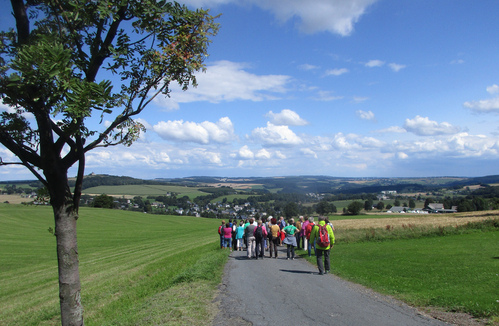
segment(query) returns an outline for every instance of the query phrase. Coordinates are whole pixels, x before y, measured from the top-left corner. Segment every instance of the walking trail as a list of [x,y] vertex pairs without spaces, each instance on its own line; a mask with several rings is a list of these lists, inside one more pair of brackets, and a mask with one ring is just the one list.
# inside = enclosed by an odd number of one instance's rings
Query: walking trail
[[[320,276],[316,267],[299,257],[294,260],[286,260],[286,247],[279,247],[279,259],[269,258],[259,259],[246,259],[246,251],[232,252],[226,265],[220,293],[217,299],[220,305],[220,310],[212,325],[315,325],[381,325],[385,326],[440,325],[450,325],[436,320],[399,301],[346,281],[330,274]],[[334,271],[334,248],[331,254],[331,266]]]

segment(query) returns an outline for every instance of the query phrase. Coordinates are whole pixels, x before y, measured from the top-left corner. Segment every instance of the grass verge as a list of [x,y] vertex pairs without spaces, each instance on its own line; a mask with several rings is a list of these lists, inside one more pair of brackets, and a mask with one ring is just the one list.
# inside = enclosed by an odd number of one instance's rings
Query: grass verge
[[[113,210],[81,208],[78,223],[78,245],[80,257],[80,273],[86,325],[182,325],[187,324],[204,325],[210,324],[217,309],[213,302],[228,254],[220,250],[216,231],[219,221],[189,217],[163,216]],[[60,325],[55,237],[46,230],[54,225],[51,207],[29,207],[18,205],[0,204],[0,223],[4,226],[0,231],[0,325]]]

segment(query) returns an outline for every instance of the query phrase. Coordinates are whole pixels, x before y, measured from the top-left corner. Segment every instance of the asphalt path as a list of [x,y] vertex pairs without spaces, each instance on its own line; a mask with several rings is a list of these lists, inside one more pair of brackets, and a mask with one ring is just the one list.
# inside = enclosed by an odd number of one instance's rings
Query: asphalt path
[[[220,310],[214,321],[213,325],[219,326],[248,325],[363,325],[403,326],[422,325],[450,325],[425,315],[414,308],[390,297],[382,295],[358,285],[345,281],[332,274],[319,275],[316,267],[300,257],[287,261],[285,247],[279,247],[279,259],[268,258],[268,252],[263,260],[247,259],[245,251],[236,251],[231,253],[229,260],[225,267],[224,276],[217,299]],[[334,271],[334,248],[331,253],[331,266]]]

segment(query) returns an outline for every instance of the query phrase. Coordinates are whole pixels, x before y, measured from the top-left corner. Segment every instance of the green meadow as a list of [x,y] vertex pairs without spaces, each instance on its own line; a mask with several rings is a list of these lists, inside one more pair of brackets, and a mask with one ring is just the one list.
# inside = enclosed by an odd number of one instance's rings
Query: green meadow
[[188,196],[191,200],[198,196],[209,194],[201,191],[200,192],[197,188],[191,187],[164,185],[124,185],[122,186],[100,186],[88,188],[83,190],[83,194],[106,194],[110,196],[120,196],[132,194],[136,196],[155,196],[164,195],[167,193],[178,193],[177,197]]
[[[391,295],[412,305],[420,307],[440,307],[447,311],[465,312],[477,317],[486,317],[499,321],[499,239],[498,220],[492,227],[493,222],[476,223],[473,227],[456,230],[451,228],[427,230],[414,238],[414,230],[399,231],[407,234],[398,234],[396,240],[390,239],[386,230],[364,229],[365,236],[354,241],[345,242],[341,240],[349,235],[339,233],[336,244],[331,252],[331,271],[337,276],[363,285],[381,293]],[[303,250],[299,253],[315,265],[316,261],[314,255],[310,258]],[[441,231],[455,233],[442,236],[438,235]],[[375,231],[377,235],[374,239],[371,236]],[[366,240],[366,236],[373,240]]]
[[[213,301],[228,253],[219,249],[219,239],[216,231],[219,221],[189,217],[178,217],[103,209],[81,208],[78,223],[78,242],[82,296],[86,325],[155,325],[167,323],[173,325],[195,324],[200,325],[209,324],[217,310]],[[0,325],[60,325],[55,237],[47,230],[54,225],[51,207],[40,207],[0,204],[0,321]]]

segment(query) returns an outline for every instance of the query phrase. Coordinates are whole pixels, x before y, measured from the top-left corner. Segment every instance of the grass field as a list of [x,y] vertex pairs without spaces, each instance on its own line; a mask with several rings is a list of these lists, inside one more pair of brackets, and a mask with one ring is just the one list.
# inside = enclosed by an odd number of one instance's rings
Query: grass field
[[499,232],[477,232],[476,233],[438,237],[380,242],[358,243],[334,246],[332,254],[332,270],[336,275],[364,285],[382,293],[390,294],[412,305],[444,307],[447,311],[463,311],[478,317],[499,316],[499,292],[499,254],[497,245],[499,241]]
[[[212,303],[228,254],[219,249],[219,239],[216,230],[219,220],[153,215],[124,211],[82,208],[78,222],[78,243],[82,289],[82,299],[85,310],[85,325],[158,325],[167,323],[173,325],[195,324],[199,325],[210,324],[218,308]],[[0,325],[60,325],[58,297],[57,266],[55,246],[55,237],[46,230],[54,225],[51,207],[27,207],[20,205],[0,204],[0,321]]]
[[[335,221],[336,244],[331,252],[332,272],[341,277],[363,285],[382,293],[391,295],[412,305],[423,307],[439,307],[449,311],[465,312],[477,317],[488,317],[499,322],[499,233],[497,226],[480,229],[481,221],[499,218],[498,212],[482,212],[480,216],[453,215],[447,216],[435,214],[408,226],[406,218],[399,218]],[[308,258],[304,251],[298,252],[315,264],[315,257]],[[478,228],[473,227],[467,228],[467,222],[477,223]],[[386,225],[395,226],[390,231],[386,230]],[[452,233],[456,234],[442,236],[438,234]],[[372,223],[367,229],[365,223]]]
[[106,194],[112,196],[124,196],[122,195],[145,196],[153,195],[155,196],[164,195],[167,193],[178,193],[177,197],[187,196],[191,199],[201,195],[209,195],[192,187],[161,185],[125,185],[123,186],[101,186],[88,188],[83,190],[83,194]]

